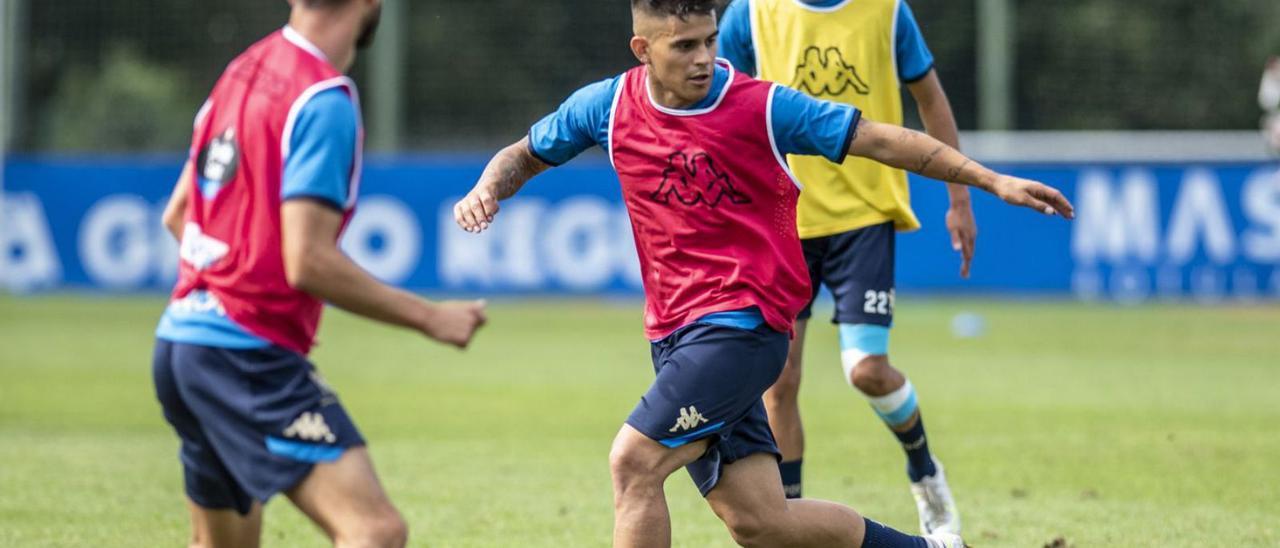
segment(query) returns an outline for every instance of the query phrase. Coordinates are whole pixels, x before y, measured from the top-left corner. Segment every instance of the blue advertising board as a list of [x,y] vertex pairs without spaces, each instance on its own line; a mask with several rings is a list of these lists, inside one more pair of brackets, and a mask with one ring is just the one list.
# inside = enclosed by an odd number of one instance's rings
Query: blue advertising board
[[[972,277],[963,281],[943,223],[948,198],[940,183],[912,178],[913,203],[926,228],[899,238],[897,265],[899,291],[941,293],[1014,293],[1134,301],[1165,298],[1210,300],[1280,300],[1280,166],[1262,163],[1072,164],[993,166],[1059,187],[1075,202],[1080,217],[1071,223],[1006,206],[991,196],[974,193],[980,233]],[[484,157],[429,157],[372,158],[366,168],[359,209],[343,241],[344,250],[374,274],[394,284],[439,294],[638,295],[641,289],[630,225],[615,176],[603,157],[588,157],[538,176],[519,196],[505,203],[498,222],[484,235],[468,234],[454,226],[451,209],[484,168]],[[177,248],[158,220],[180,166],[178,158],[39,158],[10,158],[0,214],[0,286],[19,292],[66,289],[137,292],[167,290],[176,274]]]

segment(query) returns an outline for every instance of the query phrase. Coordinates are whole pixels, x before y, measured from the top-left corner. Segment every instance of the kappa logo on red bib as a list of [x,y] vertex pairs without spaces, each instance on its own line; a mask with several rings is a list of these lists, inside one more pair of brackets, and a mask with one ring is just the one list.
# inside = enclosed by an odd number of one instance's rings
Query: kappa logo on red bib
[[701,203],[714,208],[726,201],[735,205],[750,204],[750,198],[735,189],[727,174],[719,170],[710,156],[703,151],[690,157],[683,152],[675,152],[668,157],[668,166],[663,173],[663,179],[657,190],[650,194],[650,199],[663,204],[671,204],[673,201],[688,206],[695,206]]

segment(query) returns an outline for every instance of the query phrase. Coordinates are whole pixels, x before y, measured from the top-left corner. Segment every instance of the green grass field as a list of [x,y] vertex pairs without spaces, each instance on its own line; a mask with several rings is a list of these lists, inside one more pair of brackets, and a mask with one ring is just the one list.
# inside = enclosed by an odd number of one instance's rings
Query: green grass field
[[[919,392],[933,447],[945,463],[963,512],[968,540],[980,546],[1040,546],[1060,537],[1072,546],[1279,546],[1280,530],[1280,308],[1115,307],[1041,302],[901,301],[894,338],[895,363],[908,372]],[[611,534],[611,495],[606,458],[611,438],[652,377],[636,303],[498,302],[472,352],[458,353],[338,312],[329,312],[314,359],[338,391],[370,442],[382,479],[408,520],[415,546],[607,546]],[[0,297],[0,546],[179,546],[187,533],[176,439],[162,419],[150,383],[151,333],[163,302],[154,298]],[[865,403],[840,380],[834,329],[826,324],[812,328],[802,403],[809,435],[806,494],[841,501],[900,529],[916,527],[900,451]],[[681,472],[668,483],[677,546],[730,546],[727,534]],[[282,498],[268,506],[264,536],[267,546],[322,546],[324,538]],[[989,332],[980,339],[955,340],[948,325],[964,309],[985,315]]]

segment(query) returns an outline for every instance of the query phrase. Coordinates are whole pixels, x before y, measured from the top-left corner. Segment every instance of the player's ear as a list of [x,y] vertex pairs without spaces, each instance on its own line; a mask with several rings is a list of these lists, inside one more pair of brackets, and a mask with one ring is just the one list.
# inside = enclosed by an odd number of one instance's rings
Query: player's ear
[[634,35],[630,42],[630,48],[637,59],[643,64],[649,64],[650,60],[650,51],[651,45],[648,39],[639,35]]

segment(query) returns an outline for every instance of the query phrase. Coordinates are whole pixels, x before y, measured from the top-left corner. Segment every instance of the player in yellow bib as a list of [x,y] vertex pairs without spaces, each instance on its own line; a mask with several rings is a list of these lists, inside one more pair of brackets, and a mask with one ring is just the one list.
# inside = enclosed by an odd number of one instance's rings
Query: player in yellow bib
[[[839,164],[790,155],[789,166],[804,187],[798,206],[798,226],[816,295],[820,285],[828,286],[836,300],[834,320],[839,326],[841,357],[846,380],[864,394],[904,447],[908,459],[907,469],[923,532],[959,533],[960,518],[941,466],[930,452],[913,385],[888,360],[888,343],[894,303],[895,232],[919,229],[920,223],[911,208],[905,172],[858,158]],[[905,0],[736,0],[726,11],[721,28],[720,51],[739,70],[789,86],[819,98],[856,105],[871,119],[902,125],[903,116],[901,87],[904,83],[917,103],[927,133],[953,147],[958,147],[956,123],[921,32]],[[804,438],[797,400],[805,328],[811,309],[802,311],[784,373],[765,396],[769,419],[783,457],[780,469],[788,496],[800,497]],[[977,231],[966,189],[948,184],[952,204],[946,219],[953,249],[961,253],[961,276],[967,277]]]

